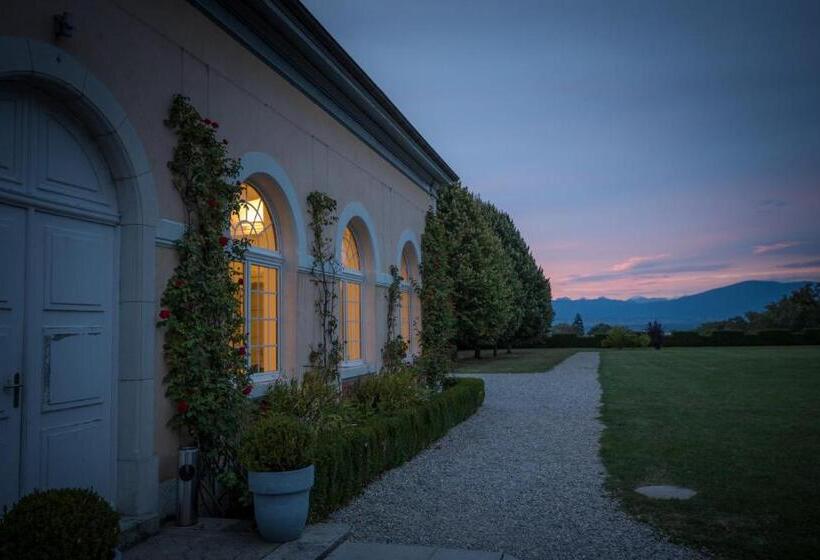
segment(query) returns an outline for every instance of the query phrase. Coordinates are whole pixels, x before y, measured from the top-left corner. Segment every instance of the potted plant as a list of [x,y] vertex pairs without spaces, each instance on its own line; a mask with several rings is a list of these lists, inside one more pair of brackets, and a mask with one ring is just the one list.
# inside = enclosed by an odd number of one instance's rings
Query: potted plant
[[107,501],[91,490],[75,488],[62,488],[43,491],[36,491],[23,497],[0,520],[0,558],[24,558],[31,560],[62,558],[80,558],[92,560],[108,560],[121,557],[117,547],[119,535],[119,514],[114,511]]
[[253,495],[255,517],[259,532],[265,540],[272,542],[285,542],[297,539],[303,531],[308,515],[310,490],[314,482],[313,450],[314,446],[314,433],[305,423],[296,418],[280,414],[269,414],[261,417],[242,438],[239,454],[240,461],[248,471],[249,488]]

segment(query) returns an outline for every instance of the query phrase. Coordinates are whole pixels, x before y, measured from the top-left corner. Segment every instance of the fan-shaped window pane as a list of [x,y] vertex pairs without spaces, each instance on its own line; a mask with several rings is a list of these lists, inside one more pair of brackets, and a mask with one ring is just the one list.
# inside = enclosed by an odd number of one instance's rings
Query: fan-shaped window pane
[[350,227],[346,227],[344,231],[342,243],[342,264],[344,268],[351,270],[360,270],[361,268],[360,256],[358,246],[354,235]]
[[276,234],[272,219],[269,211],[259,192],[251,185],[243,182],[241,197],[242,203],[238,212],[231,215],[231,238],[236,239],[249,239],[253,247],[274,251],[278,249]]

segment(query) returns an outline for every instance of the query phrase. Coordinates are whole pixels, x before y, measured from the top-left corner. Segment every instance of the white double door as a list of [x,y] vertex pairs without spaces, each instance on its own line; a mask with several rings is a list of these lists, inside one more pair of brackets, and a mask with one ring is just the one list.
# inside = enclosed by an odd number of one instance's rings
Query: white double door
[[113,502],[115,495],[115,427],[112,413],[116,386],[116,302],[118,298],[118,227],[78,212],[64,211],[53,201],[64,202],[69,210],[80,206],[107,187],[107,177],[89,164],[93,147],[82,131],[58,111],[25,93],[0,90],[0,388],[0,512],[34,489],[65,487],[91,487]]

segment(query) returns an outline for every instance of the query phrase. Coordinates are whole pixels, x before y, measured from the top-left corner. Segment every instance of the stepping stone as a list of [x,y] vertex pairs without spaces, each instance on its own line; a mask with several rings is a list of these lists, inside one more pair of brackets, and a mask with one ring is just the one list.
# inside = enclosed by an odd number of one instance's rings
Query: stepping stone
[[648,485],[635,488],[636,492],[653,499],[671,499],[686,500],[696,495],[696,491],[683,487],[668,485]]

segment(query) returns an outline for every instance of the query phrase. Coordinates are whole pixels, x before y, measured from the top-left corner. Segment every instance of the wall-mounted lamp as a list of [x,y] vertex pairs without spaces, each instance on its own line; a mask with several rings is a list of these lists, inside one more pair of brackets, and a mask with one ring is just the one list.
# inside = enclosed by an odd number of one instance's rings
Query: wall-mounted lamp
[[75,29],[73,17],[69,12],[64,12],[54,16],[54,31],[55,39],[58,39],[62,37],[67,38],[71,38]]

